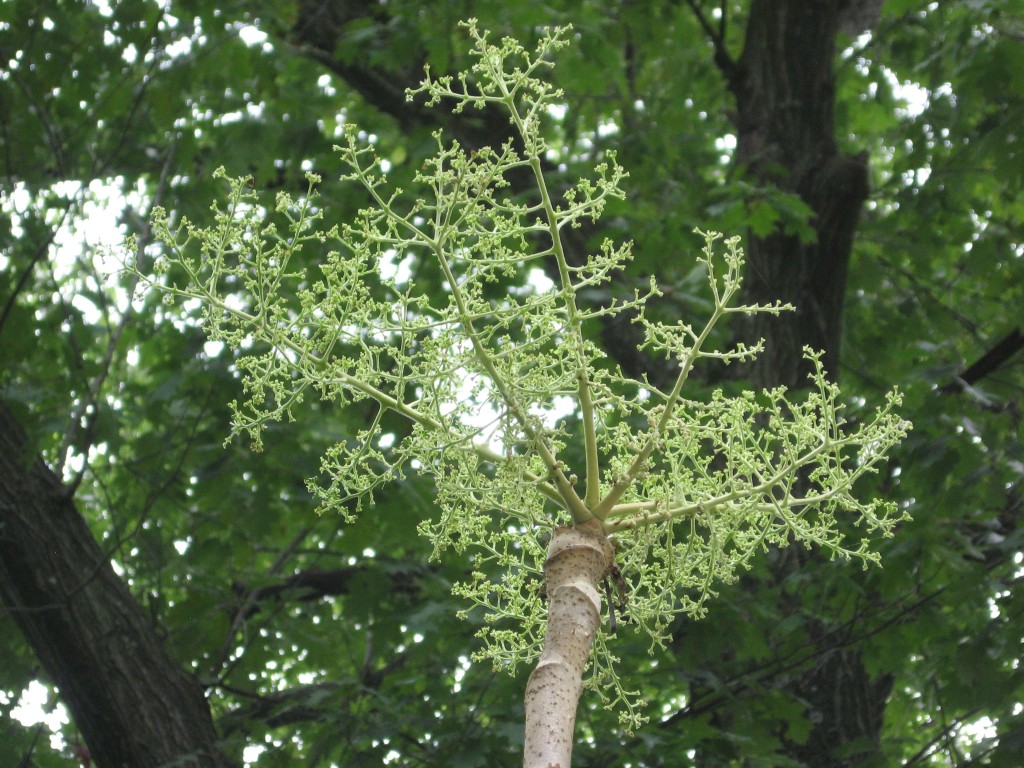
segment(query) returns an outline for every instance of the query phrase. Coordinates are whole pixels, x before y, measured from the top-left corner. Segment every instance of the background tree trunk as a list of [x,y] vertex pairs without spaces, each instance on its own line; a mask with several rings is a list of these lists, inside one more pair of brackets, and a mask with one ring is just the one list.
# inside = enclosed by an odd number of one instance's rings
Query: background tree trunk
[[[824,351],[826,368],[833,378],[838,374],[844,293],[853,240],[860,213],[869,191],[866,156],[843,155],[836,145],[834,120],[836,40],[840,22],[841,0],[753,0],[742,55],[734,65],[724,67],[736,102],[737,162],[758,184],[797,194],[813,210],[813,240],[778,231],[764,238],[748,237],[747,299],[757,302],[787,301],[797,309],[779,316],[755,315],[748,329],[751,340],[765,338],[765,350],[749,374],[758,387],[803,387],[810,369],[802,355],[805,346]],[[892,680],[871,678],[857,649],[816,642],[818,662],[787,680],[786,691],[804,704],[814,725],[806,743],[785,742],[788,754],[802,763],[817,768],[864,765],[879,748],[882,716]],[[782,580],[794,568],[803,568],[803,557],[782,557],[776,577]],[[817,639],[828,634],[825,626],[813,618],[807,636]]]
[[853,239],[860,212],[869,191],[866,156],[847,156],[838,151],[834,130],[835,62],[840,3],[836,0],[801,2],[794,0],[756,0],[752,3],[743,54],[728,75],[737,108],[737,163],[760,184],[798,195],[813,210],[814,241],[803,243],[798,235],[778,232],[764,238],[749,237],[748,294],[752,300],[792,302],[797,311],[776,317],[762,314],[754,316],[750,336],[766,339],[766,350],[755,365],[753,376],[758,386],[802,386],[810,369],[801,358],[804,345],[824,351],[827,371],[835,378],[838,369],[843,299]]
[[68,706],[98,768],[145,768],[174,765],[202,768],[231,765],[220,753],[210,711],[198,682],[175,663],[131,594],[112,569],[108,554],[102,551],[61,482],[32,451],[29,440],[6,406],[0,403],[0,596]]

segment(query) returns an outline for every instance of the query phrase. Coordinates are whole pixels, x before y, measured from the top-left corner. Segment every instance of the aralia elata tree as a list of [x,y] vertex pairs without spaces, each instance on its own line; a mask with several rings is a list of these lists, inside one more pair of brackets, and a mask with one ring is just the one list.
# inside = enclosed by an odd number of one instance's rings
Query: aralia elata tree
[[[141,275],[167,298],[198,301],[208,337],[235,349],[247,399],[234,405],[233,434],[246,434],[260,450],[264,425],[287,417],[311,393],[342,407],[359,404],[375,409],[371,427],[329,449],[311,486],[324,511],[366,507],[379,485],[412,472],[430,475],[437,490],[437,514],[418,526],[439,558],[447,548],[473,551],[477,570],[454,590],[486,613],[478,658],[510,671],[535,663],[525,690],[524,766],[569,766],[578,699],[588,682],[630,729],[643,723],[643,691],[628,691],[616,673],[609,625],[602,622],[602,581],[611,580],[627,605],[630,625],[658,644],[678,613],[700,617],[717,581],[732,581],[758,551],[799,541],[837,555],[875,562],[869,535],[890,535],[903,516],[892,503],[855,498],[854,487],[910,429],[895,411],[900,397],[894,392],[869,422],[846,424],[837,387],[826,379],[816,352],[806,351],[813,370],[807,391],[794,398],[782,390],[685,400],[685,385],[697,361],[741,362],[756,357],[760,347],[709,348],[713,328],[729,314],[778,313],[786,306],[736,306],[744,259],[737,239],[706,232],[701,256],[714,302],[703,324],[665,323],[647,317],[647,303],[658,294],[657,283],[625,300],[594,308],[580,301],[581,291],[611,281],[630,256],[630,244],[606,242],[581,265],[566,260],[563,230],[598,218],[625,174],[611,154],[573,187],[556,196],[543,176],[548,146],[541,128],[560,96],[541,75],[570,28],[546,30],[532,53],[510,38],[494,44],[469,21],[475,64],[458,79],[428,77],[409,97],[506,111],[514,139],[470,153],[437,134],[438,152],[420,169],[413,201],[388,185],[386,168],[353,126],[338,151],[370,202],[350,224],[326,226],[311,173],[308,194],[299,199],[279,194],[274,210],[264,210],[244,179],[228,180],[231,192],[208,229],[156,210],[154,275]],[[633,312],[644,331],[644,347],[678,368],[668,391],[620,374],[585,333],[588,324],[608,314]],[[434,260],[444,279],[440,290],[424,290],[381,266],[406,257]],[[557,280],[495,296],[488,283],[544,263]],[[315,274],[292,264],[307,244],[332,249]],[[533,196],[513,199],[504,192],[509,173],[530,174]],[[839,532],[838,516],[850,515],[865,533],[850,542]],[[407,421],[408,431],[396,436],[384,427],[390,412]],[[572,401],[575,419],[556,419],[554,402]],[[573,446],[584,459],[578,468],[563,460]]]

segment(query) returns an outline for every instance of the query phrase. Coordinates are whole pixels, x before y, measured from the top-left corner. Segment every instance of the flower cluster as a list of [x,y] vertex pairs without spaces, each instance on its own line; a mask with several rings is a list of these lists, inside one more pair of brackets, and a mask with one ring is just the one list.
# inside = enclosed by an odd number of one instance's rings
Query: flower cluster
[[[546,537],[555,525],[599,519],[617,548],[618,565],[629,591],[630,624],[658,641],[679,612],[700,615],[715,583],[732,580],[758,550],[797,541],[871,562],[870,535],[889,535],[902,515],[892,504],[855,497],[854,487],[910,429],[896,413],[897,393],[869,419],[853,427],[844,421],[839,391],[826,378],[814,352],[810,390],[794,398],[782,390],[691,400],[684,397],[689,374],[700,359],[748,361],[760,348],[708,349],[712,329],[729,314],[784,311],[788,307],[736,305],[744,264],[738,241],[707,232],[702,255],[714,308],[703,327],[655,322],[644,311],[657,283],[613,303],[595,307],[581,299],[586,290],[609,282],[630,259],[630,243],[606,243],[584,261],[566,257],[564,230],[599,218],[608,200],[621,197],[622,171],[611,154],[571,188],[553,192],[544,173],[547,149],[542,126],[561,96],[542,76],[569,30],[549,29],[533,52],[508,38],[495,45],[470,22],[476,62],[461,77],[427,77],[418,91],[435,104],[505,110],[514,137],[500,147],[469,151],[437,134],[438,151],[417,173],[413,198],[390,186],[382,162],[351,126],[339,148],[350,182],[364,189],[369,205],[349,224],[327,227],[311,174],[308,193],[297,201],[282,193],[273,212],[263,209],[245,180],[230,180],[227,201],[205,229],[158,210],[153,227],[165,250],[152,275],[141,276],[173,299],[198,300],[207,334],[235,348],[246,397],[234,405],[233,434],[246,434],[259,449],[267,422],[288,418],[295,404],[311,394],[341,406],[368,402],[376,414],[366,429],[326,451],[320,481],[310,484],[325,510],[365,506],[381,484],[411,472],[430,475],[436,488],[437,513],[418,527],[439,555],[447,548],[472,549],[479,569],[455,591],[486,610],[481,656],[510,669],[535,658],[543,641],[545,605],[541,589]],[[644,326],[644,350],[677,372],[667,392],[620,374],[584,328],[625,311]],[[606,637],[598,637],[593,679],[624,704],[628,725],[641,719],[614,672]],[[382,265],[406,258],[433,261],[444,280],[426,289],[382,271]],[[295,266],[295,255],[308,246],[327,252],[315,273]],[[849,544],[839,533],[838,516],[852,516],[868,534]],[[550,288],[531,286],[521,277],[535,265],[554,278]],[[396,439],[384,426],[393,412],[411,427]],[[554,419],[554,404],[572,402],[573,419]],[[512,175],[531,178],[530,192],[509,186]],[[583,457],[580,467],[567,465],[566,455]]]

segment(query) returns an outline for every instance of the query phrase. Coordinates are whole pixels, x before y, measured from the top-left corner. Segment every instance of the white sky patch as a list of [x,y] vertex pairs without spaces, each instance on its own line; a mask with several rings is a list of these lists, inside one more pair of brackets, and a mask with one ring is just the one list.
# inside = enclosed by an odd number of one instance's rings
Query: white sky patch
[[[117,284],[117,276],[123,265],[126,228],[120,219],[126,211],[144,210],[147,201],[139,189],[125,191],[124,177],[93,180],[86,189],[78,182],[59,182],[50,189],[52,194],[67,201],[71,208],[71,219],[58,227],[52,244],[54,273],[61,286],[63,299],[82,312],[87,323],[101,322],[101,310],[79,292],[85,283],[91,290],[106,291]],[[19,237],[23,232],[22,223],[33,207],[39,205],[21,185],[0,197],[0,209],[9,215],[14,236]],[[67,280],[79,264],[91,258],[94,272],[90,276],[83,271],[73,280]],[[122,311],[128,306],[128,295],[121,290],[115,290],[110,300]],[[56,210],[46,220],[55,227],[60,223]],[[0,269],[6,268],[10,260],[0,255]]]
[[[31,196],[23,184],[18,183],[10,192],[0,193],[0,209],[10,216],[11,233],[16,238],[23,237],[24,231],[21,222],[32,201]],[[9,263],[9,258],[0,253],[0,269],[6,269]]]
[[908,80],[900,82],[894,72],[884,67],[883,71],[895,96],[906,105],[902,108],[897,108],[897,115],[912,118],[916,118],[926,110],[930,102],[930,95],[927,89],[915,82]]
[[737,137],[733,134],[727,134],[715,139],[715,148],[721,153],[719,156],[719,162],[723,164],[728,164],[731,160],[737,145]]
[[337,90],[333,84],[333,78],[327,74],[323,74],[318,78],[317,85],[327,97],[332,97],[337,94]]
[[33,727],[42,723],[53,734],[70,722],[67,712],[62,704],[58,702],[50,706],[50,692],[48,688],[33,679],[21,694],[17,704],[10,712],[11,717],[27,728]]
[[[911,80],[900,80],[895,72],[887,67],[879,66],[882,74],[896,98],[904,102],[904,106],[896,110],[898,116],[913,119],[922,114],[929,105],[931,96],[927,88]],[[840,56],[844,59],[856,58],[855,66],[858,71],[866,75],[870,73],[870,61],[861,55],[871,42],[872,34],[868,31],[859,36],[850,46],[843,50]],[[951,95],[951,89],[948,83],[935,90],[935,95]],[[879,83],[870,83],[868,96],[875,96]]]
[[541,268],[531,267],[527,273],[527,282],[538,294],[550,292],[555,288],[555,284]]
[[249,765],[256,762],[262,754],[262,753],[266,751],[266,747],[259,744],[244,746],[242,757],[245,764]]
[[550,117],[557,122],[563,120],[568,110],[568,106],[564,104],[552,104],[547,107],[547,112]]
[[247,45],[251,47],[260,46],[268,40],[268,35],[254,26],[248,25],[241,27],[238,31],[239,38]]
[[971,746],[978,744],[985,741],[989,741],[997,738],[998,732],[996,723],[986,716],[982,716],[975,721],[965,724],[961,730],[958,740],[962,748],[966,747],[967,757],[971,756]]
[[553,398],[551,404],[543,408],[534,408],[535,415],[541,416],[546,426],[553,426],[556,421],[570,415],[576,411],[576,400],[572,397],[564,395],[558,395]]
[[[171,59],[175,59],[181,57],[186,56],[191,53],[193,44],[192,40],[186,36],[164,47],[164,51],[167,57]],[[206,39],[201,36],[197,41],[201,43]]]
[[454,693],[459,693],[461,690],[461,682],[465,675],[472,665],[467,656],[460,656],[458,660],[459,665],[454,672],[454,682],[452,689]]
[[412,266],[416,257],[412,254],[406,254],[401,260],[397,259],[398,253],[392,249],[383,253],[379,265],[380,274],[383,279],[393,281],[397,287],[407,285],[412,275]]
[[203,343],[204,354],[209,358],[216,358],[221,354],[225,347],[224,342],[218,341],[207,341]]

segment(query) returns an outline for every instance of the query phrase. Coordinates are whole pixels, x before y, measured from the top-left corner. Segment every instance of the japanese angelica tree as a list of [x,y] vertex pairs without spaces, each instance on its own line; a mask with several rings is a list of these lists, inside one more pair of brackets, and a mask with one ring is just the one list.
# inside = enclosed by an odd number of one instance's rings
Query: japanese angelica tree
[[[369,203],[350,224],[327,226],[311,173],[308,193],[297,200],[280,193],[273,211],[262,207],[245,179],[230,180],[226,204],[214,204],[214,224],[204,229],[157,209],[153,275],[139,275],[166,295],[200,305],[207,334],[235,349],[246,398],[233,404],[233,435],[245,433],[260,450],[264,425],[285,418],[309,394],[343,407],[372,408],[371,426],[326,451],[320,478],[309,481],[324,510],[366,510],[380,485],[410,473],[429,475],[436,489],[437,514],[418,525],[439,558],[447,548],[473,551],[476,571],[454,591],[485,612],[478,657],[512,673],[525,663],[535,665],[525,689],[525,767],[569,767],[578,700],[589,683],[630,729],[643,723],[642,692],[627,690],[617,674],[610,626],[602,622],[602,581],[610,578],[627,602],[630,625],[660,644],[674,616],[701,616],[717,582],[732,582],[758,551],[799,541],[837,555],[875,562],[869,537],[890,535],[902,515],[890,502],[856,499],[853,488],[905,434],[910,425],[896,414],[897,393],[868,420],[847,424],[836,386],[827,380],[814,351],[809,388],[796,397],[781,389],[691,400],[683,395],[698,360],[750,361],[761,347],[709,348],[711,330],[729,314],[778,313],[788,306],[734,306],[745,261],[737,239],[706,232],[701,256],[713,302],[703,323],[664,323],[649,317],[647,302],[660,294],[655,280],[629,297],[597,307],[582,303],[581,292],[612,281],[630,258],[630,244],[606,242],[580,265],[566,259],[564,230],[599,218],[609,199],[620,197],[623,172],[611,154],[575,185],[555,195],[543,171],[548,150],[541,124],[558,108],[560,94],[542,76],[569,28],[546,30],[532,53],[510,38],[494,44],[469,21],[475,63],[458,78],[428,76],[410,98],[425,93],[429,107],[450,99],[457,113],[467,106],[505,110],[514,137],[502,146],[469,152],[437,135],[438,151],[419,171],[412,197],[389,186],[385,165],[351,125],[339,150],[349,171],[345,178],[364,190]],[[588,325],[627,311],[643,326],[645,350],[675,368],[674,384],[666,391],[622,375],[592,340]],[[408,257],[433,261],[441,277],[429,291],[381,266]],[[315,270],[295,265],[308,245],[331,250]],[[506,178],[513,173],[531,177],[531,194],[512,198]],[[851,516],[865,532],[852,542],[838,532],[838,516]],[[538,265],[557,278],[546,287],[523,276]],[[394,413],[409,427],[398,436],[384,427]],[[555,405],[572,401],[574,418],[556,418]]]

